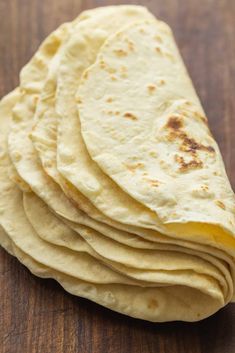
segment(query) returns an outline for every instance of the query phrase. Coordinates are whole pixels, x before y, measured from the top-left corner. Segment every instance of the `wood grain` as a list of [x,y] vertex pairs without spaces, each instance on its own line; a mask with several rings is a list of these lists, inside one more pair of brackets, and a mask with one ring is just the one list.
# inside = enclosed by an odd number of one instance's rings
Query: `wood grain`
[[[156,353],[235,353],[235,307],[231,304],[209,319],[193,324],[178,323],[162,324],[153,324],[136,320],[114,313],[86,300],[74,297],[64,292],[58,284],[51,280],[42,280],[35,277],[12,257],[0,249],[0,353]],[[235,188],[235,117],[235,62],[234,58],[235,48],[235,1],[231,0],[182,0],[146,1],[135,1],[135,3],[146,5],[158,17],[168,22],[173,28],[177,41],[195,85],[209,118],[211,128],[221,148],[230,180]],[[0,0],[0,97],[18,85],[18,74],[20,69],[30,58],[42,40],[61,23],[73,18],[82,10],[90,7],[114,4],[114,1],[90,0],[85,1],[71,0]]]

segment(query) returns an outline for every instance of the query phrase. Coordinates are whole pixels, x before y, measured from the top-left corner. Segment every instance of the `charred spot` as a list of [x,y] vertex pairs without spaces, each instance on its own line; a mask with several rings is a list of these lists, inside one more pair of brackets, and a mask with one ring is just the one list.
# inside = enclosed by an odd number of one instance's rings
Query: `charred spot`
[[190,138],[185,134],[187,133],[181,133],[178,137],[182,139],[182,144],[180,149],[185,152],[190,152],[194,154],[199,150],[204,151],[211,153],[214,153],[215,151],[213,147],[211,146],[206,146],[197,142],[194,138]]
[[180,149],[182,151],[191,153],[195,155],[197,151],[202,150],[200,151],[205,151],[210,153],[214,153],[215,151],[213,147],[204,145],[198,142],[193,138],[190,138],[185,132],[181,131],[182,126],[183,128],[183,123],[182,118],[175,116],[171,116],[173,117],[170,117],[166,126],[167,128],[171,130],[171,131],[168,137],[169,137],[170,142],[176,139],[180,139],[182,142]]
[[183,140],[182,145],[180,149],[185,152],[192,152],[193,154],[198,150],[200,149],[200,145],[195,141],[195,139],[187,137],[188,136],[184,133],[182,133],[179,137]]
[[126,118],[134,121],[138,119],[137,118],[134,114],[128,112],[123,115],[125,118]]
[[167,128],[178,131],[179,130],[183,127],[183,122],[181,118],[176,116],[171,116],[173,117],[170,117],[166,126]]
[[210,146],[205,146],[201,145],[202,150],[206,150],[206,151],[211,153],[215,153],[215,151],[214,147]]
[[195,159],[193,159],[188,162],[186,162],[182,156],[176,155],[175,158],[176,162],[180,165],[179,170],[183,172],[193,169],[198,169],[203,167],[203,165],[202,161]]

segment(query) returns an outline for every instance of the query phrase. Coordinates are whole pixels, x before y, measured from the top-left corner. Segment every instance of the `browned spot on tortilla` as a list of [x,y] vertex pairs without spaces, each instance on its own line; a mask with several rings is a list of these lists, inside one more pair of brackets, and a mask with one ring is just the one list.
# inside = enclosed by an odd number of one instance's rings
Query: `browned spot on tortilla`
[[111,80],[113,81],[117,81],[117,77],[112,75],[111,76]]
[[215,153],[215,151],[213,147],[211,146],[207,146],[199,143],[193,138],[189,138],[184,132],[180,134],[179,137],[182,141],[182,144],[180,149],[185,152],[190,152],[194,154],[195,154],[195,152],[199,150],[208,152],[209,153]]
[[148,85],[148,90],[151,95],[156,89],[156,86],[152,84]]
[[143,34],[147,33],[146,32],[143,28],[140,28],[139,32]]
[[134,173],[137,169],[141,169],[144,168],[144,164],[140,162],[139,163],[133,164],[128,164],[124,163],[124,166],[130,171]]
[[124,117],[134,121],[138,120],[136,116],[134,114],[127,112],[124,114]]
[[115,115],[120,115],[120,113],[121,112],[117,111],[116,110]]
[[106,102],[110,103],[113,102],[113,98],[111,97],[110,97],[106,99]]
[[175,116],[171,116],[173,117],[170,117],[166,125],[167,128],[171,130],[168,136],[168,140],[171,141],[178,140],[176,139],[181,140],[180,150],[184,152],[190,153],[195,156],[197,151],[204,151],[210,153],[215,153],[214,147],[207,145],[209,146],[207,146],[196,141],[195,139],[188,136],[187,133],[181,130],[184,126],[182,118]]
[[223,202],[219,200],[216,200],[215,202],[217,206],[224,210],[226,209],[226,208]]
[[155,52],[162,53],[162,49],[161,48],[157,46],[155,49],[157,51]]
[[158,308],[159,305],[157,300],[155,299],[151,299],[150,301],[149,299],[148,306],[149,309],[154,309]]
[[203,191],[208,191],[209,189],[210,188],[206,185],[202,185],[201,188]]
[[114,52],[117,56],[122,57],[129,55],[128,54],[125,50],[121,49],[117,49],[115,50],[114,51]]
[[78,97],[77,96],[76,101],[79,105],[80,103],[81,105],[82,101],[80,97]]
[[183,123],[183,119],[177,116],[171,116],[168,121],[166,125],[166,127],[173,130],[177,130],[181,129],[184,125]]
[[163,41],[161,37],[162,36],[157,35],[153,38],[160,43],[164,42]]
[[200,160],[196,159],[196,158],[189,161],[190,162],[185,162],[184,158],[182,157],[183,156],[175,155],[175,159],[176,161],[179,165],[179,170],[183,172],[194,169],[198,169],[203,167],[203,162]]
[[162,85],[160,86],[165,85],[166,82],[164,82],[166,81],[162,79],[159,81],[159,85]]

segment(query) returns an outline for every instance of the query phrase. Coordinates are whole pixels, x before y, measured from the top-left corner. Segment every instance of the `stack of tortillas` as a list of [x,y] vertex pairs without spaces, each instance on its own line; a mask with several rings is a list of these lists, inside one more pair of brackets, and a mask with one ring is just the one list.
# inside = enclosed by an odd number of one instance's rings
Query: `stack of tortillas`
[[171,31],[165,23],[157,20],[144,8],[136,6],[117,6],[90,10],[83,13],[74,21],[62,25],[45,40],[31,60],[21,71],[19,87],[1,100],[0,111],[0,244],[37,276],[55,278],[69,293],[87,298],[111,309],[134,317],[157,322],[174,320],[197,321],[210,315],[234,299],[235,267],[235,209],[234,194],[227,178],[219,149],[208,128],[207,120],[178,51]]

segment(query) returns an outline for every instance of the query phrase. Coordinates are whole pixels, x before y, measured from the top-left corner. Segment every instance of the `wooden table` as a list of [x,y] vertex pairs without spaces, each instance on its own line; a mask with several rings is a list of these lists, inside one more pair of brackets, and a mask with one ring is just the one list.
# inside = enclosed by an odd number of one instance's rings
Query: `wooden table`
[[[114,313],[86,300],[74,297],[64,292],[55,281],[38,279],[4,251],[0,249],[0,353],[152,353],[235,353],[235,305],[230,305],[209,319],[193,324],[178,323],[162,324],[153,324],[133,319]],[[135,1],[146,6],[158,17],[166,21],[172,26],[178,43],[197,90],[207,112],[212,130],[221,148],[230,179],[235,186],[235,120],[235,0],[151,0]],[[114,1],[90,0],[85,1],[73,0],[0,0],[0,97],[18,85],[18,74],[20,69],[30,58],[44,37],[60,24],[75,17],[82,10],[90,7],[114,4]]]

